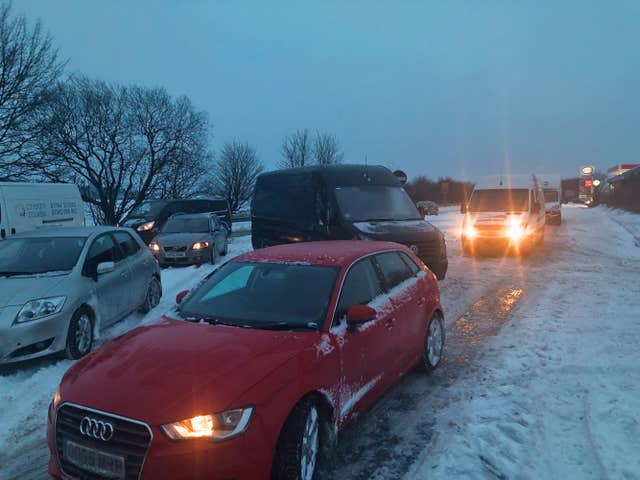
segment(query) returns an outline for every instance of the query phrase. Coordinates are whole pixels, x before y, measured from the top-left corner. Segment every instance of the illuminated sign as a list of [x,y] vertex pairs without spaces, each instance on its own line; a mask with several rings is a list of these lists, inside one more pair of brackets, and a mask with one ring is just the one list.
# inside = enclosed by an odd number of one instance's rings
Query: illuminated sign
[[591,175],[593,174],[595,170],[593,166],[583,166],[585,167],[581,167],[581,174],[584,175]]

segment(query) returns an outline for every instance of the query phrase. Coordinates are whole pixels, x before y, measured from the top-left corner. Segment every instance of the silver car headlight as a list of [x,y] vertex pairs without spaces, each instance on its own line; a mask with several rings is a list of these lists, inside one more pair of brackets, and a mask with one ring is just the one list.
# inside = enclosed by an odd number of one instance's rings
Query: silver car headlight
[[22,307],[17,316],[15,322],[18,323],[22,323],[43,318],[60,312],[62,309],[66,300],[65,296],[38,299],[29,301]]
[[173,440],[183,440],[201,438],[207,438],[213,440],[226,440],[240,435],[246,431],[253,412],[253,407],[235,409],[212,415],[201,415],[178,422],[162,425],[162,429],[167,436]]

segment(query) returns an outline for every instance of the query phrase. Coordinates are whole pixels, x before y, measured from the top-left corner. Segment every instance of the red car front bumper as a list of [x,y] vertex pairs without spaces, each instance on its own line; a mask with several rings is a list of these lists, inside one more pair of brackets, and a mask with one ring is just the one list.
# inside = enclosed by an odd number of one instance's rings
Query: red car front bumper
[[[200,441],[171,442],[158,428],[152,428],[153,436],[140,476],[141,480],[159,480],[163,479],[180,480],[215,479],[256,480],[269,478],[275,445],[275,440],[265,433],[259,418],[255,414],[251,426],[242,436],[226,441],[217,443],[204,440]],[[50,458],[47,471],[54,478],[62,480],[75,480],[74,478],[63,473],[59,460],[56,445],[54,426],[54,413],[50,405],[48,419],[47,440],[50,451]]]

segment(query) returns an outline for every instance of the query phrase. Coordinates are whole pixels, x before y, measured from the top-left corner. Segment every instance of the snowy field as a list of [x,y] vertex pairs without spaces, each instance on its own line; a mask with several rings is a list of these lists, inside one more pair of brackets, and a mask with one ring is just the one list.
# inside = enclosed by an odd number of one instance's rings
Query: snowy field
[[[460,213],[454,208],[443,208],[439,216],[426,217],[445,232],[450,264],[446,280],[440,282],[448,332],[446,357],[442,368],[430,377],[417,372],[407,375],[381,401],[343,433],[332,470],[323,473],[323,478],[384,479],[466,478],[493,479],[640,479],[640,269],[640,216],[600,207],[593,209],[566,205],[562,227],[547,227],[544,246],[526,259],[492,257],[474,258],[462,257],[459,242]],[[58,382],[72,361],[56,358],[0,369],[0,479],[45,479],[48,454],[45,442],[46,411]],[[163,270],[163,302],[149,315],[133,314],[101,334],[100,344],[171,309],[177,292],[194,286],[212,267]],[[230,252],[232,256],[251,249],[250,236],[235,237]]]

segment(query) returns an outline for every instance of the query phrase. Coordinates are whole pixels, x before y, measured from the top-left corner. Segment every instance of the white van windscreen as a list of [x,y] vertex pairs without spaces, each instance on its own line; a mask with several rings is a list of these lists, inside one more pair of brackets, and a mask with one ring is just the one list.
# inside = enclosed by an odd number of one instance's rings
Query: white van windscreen
[[529,201],[529,193],[528,189],[489,189],[485,190],[474,190],[469,203],[469,211],[474,212],[521,212],[528,211]]

